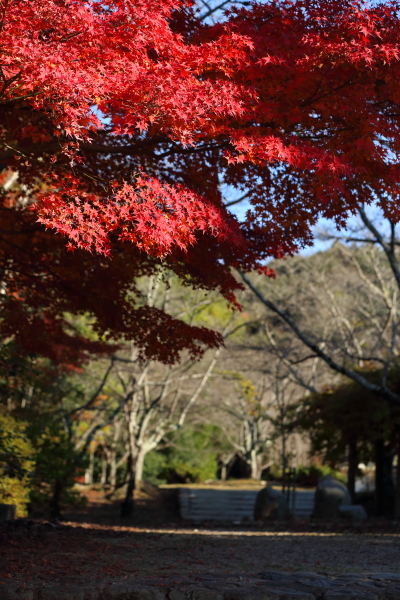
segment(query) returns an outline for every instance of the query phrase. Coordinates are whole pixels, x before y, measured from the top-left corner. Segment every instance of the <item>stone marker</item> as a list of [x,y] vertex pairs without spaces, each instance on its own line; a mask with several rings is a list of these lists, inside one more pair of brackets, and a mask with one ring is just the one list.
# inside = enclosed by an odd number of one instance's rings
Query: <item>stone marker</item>
[[347,506],[351,505],[351,496],[346,486],[340,481],[330,475],[328,475],[323,477],[319,480],[315,494],[314,507],[314,511],[313,516],[316,518],[326,518],[324,519],[336,518],[340,517],[339,506]]
[[267,485],[258,492],[256,499],[254,510],[254,521],[263,521],[266,519],[274,519],[281,520],[289,518],[289,511],[286,497],[280,492]]

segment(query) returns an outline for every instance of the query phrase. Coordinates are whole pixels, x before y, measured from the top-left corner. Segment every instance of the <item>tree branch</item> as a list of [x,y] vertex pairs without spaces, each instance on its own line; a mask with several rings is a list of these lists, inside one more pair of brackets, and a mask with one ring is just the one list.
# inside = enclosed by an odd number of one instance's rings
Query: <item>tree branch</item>
[[238,270],[239,275],[260,301],[268,308],[275,313],[279,315],[282,320],[286,322],[302,343],[309,348],[333,370],[351,379],[369,391],[380,395],[389,401],[396,404],[400,404],[400,395],[396,394],[385,385],[376,385],[369,381],[359,373],[343,365],[338,364],[304,333],[287,313],[263,295],[259,289],[255,286],[245,274]]

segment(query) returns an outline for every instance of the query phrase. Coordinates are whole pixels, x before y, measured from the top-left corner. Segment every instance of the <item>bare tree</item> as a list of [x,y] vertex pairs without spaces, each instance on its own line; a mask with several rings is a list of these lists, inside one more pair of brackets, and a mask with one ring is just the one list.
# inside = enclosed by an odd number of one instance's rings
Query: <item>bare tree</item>
[[265,400],[266,390],[262,389],[258,392],[253,383],[238,372],[224,371],[223,377],[235,382],[235,393],[223,400],[222,407],[238,424],[237,432],[229,431],[225,425],[221,426],[231,445],[249,466],[249,471],[251,479],[260,479],[262,470],[268,466],[270,462],[266,462],[268,455],[268,449],[271,444],[271,434],[269,406]]
[[142,480],[144,461],[147,454],[158,447],[168,433],[182,427],[190,410],[200,396],[214,370],[220,350],[216,350],[211,357],[195,367],[189,362],[183,365],[163,369],[149,362],[143,365],[130,364],[126,362],[121,363],[117,369],[119,386],[116,386],[115,394],[129,399],[124,403],[124,414],[126,433],[127,471],[127,488],[126,497],[122,507],[123,516],[131,514],[133,509],[133,491],[140,486]]
[[[306,389],[311,392],[318,387],[318,378],[314,377],[314,381],[304,379],[305,365],[309,363],[308,374],[312,371],[311,364],[319,366],[319,372],[326,373],[321,365],[327,366],[332,372],[350,379],[368,391],[395,405],[400,404],[400,394],[389,376],[397,367],[399,355],[398,304],[400,273],[398,249],[400,245],[395,224],[389,219],[383,220],[380,226],[367,212],[364,206],[359,206],[360,227],[346,237],[344,241],[353,242],[353,247],[339,242],[329,251],[308,259],[296,258],[285,261],[284,265],[277,267],[278,282],[265,281],[240,273],[241,277],[253,295],[269,312],[270,333],[275,340],[275,350],[286,362],[292,376]],[[400,516],[400,486],[397,495],[397,516]],[[377,494],[382,495],[382,484],[377,480]],[[375,373],[374,381],[367,374],[372,369]]]
[[[255,379],[256,383],[240,372],[226,370],[222,372],[223,378],[232,384],[230,393],[226,394],[220,405],[220,409],[232,417],[231,422],[226,422],[221,426],[227,438],[237,454],[247,463],[251,479],[260,479],[263,470],[277,462],[284,470],[289,464],[289,452],[288,443],[296,417],[296,402],[302,393],[300,386],[291,380],[286,366],[281,359],[269,354],[269,359],[258,371],[253,364],[251,376]],[[224,422],[220,417],[219,422]]]
[[[154,361],[139,362],[135,346],[131,345],[129,352],[125,350],[113,358],[113,374],[108,390],[112,403],[123,406],[123,411],[113,423],[106,438],[103,431],[102,450],[104,461],[109,463],[111,485],[116,485],[116,470],[125,459],[127,479],[127,487],[125,500],[122,506],[122,515],[130,515],[133,510],[133,492],[142,482],[144,461],[147,454],[164,443],[168,434],[183,427],[190,412],[201,397],[214,371],[221,349],[206,353],[202,361],[196,363],[188,357],[178,364],[166,366]],[[158,277],[153,277],[143,281],[143,291],[148,305],[166,308],[191,323],[198,323],[202,313],[216,301],[216,297],[208,295],[199,290],[192,292],[177,286],[175,282],[161,271]],[[225,309],[225,324],[221,333],[227,335],[233,318],[232,311]]]

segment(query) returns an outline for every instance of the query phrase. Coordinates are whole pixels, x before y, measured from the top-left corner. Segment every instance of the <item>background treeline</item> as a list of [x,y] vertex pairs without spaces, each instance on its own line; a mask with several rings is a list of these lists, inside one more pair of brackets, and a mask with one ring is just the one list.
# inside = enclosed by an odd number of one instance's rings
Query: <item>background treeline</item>
[[[398,495],[392,474],[400,449],[398,302],[400,276],[396,278],[397,242],[386,248],[372,239],[363,223],[352,240],[337,240],[328,250],[308,256],[299,256],[271,263],[276,279],[254,274],[248,277],[239,298],[243,311],[234,311],[217,295],[183,286],[168,271],[140,280],[142,302],[161,308],[193,325],[210,327],[222,333],[226,347],[209,351],[196,363],[187,356],[178,364],[164,365],[153,360],[141,361],[134,343],[117,344],[112,355],[96,355],[80,367],[56,364],[44,357],[21,354],[12,337],[3,341],[0,358],[0,502],[16,503],[19,515],[44,513],[59,516],[63,507],[81,501],[74,482],[99,483],[111,490],[126,486],[122,514],[132,513],[134,490],[144,478],[154,483],[189,483],[230,477],[275,478],[288,466],[300,466],[299,483],[314,484],[319,474],[346,466],[349,488],[354,497],[358,463],[377,463],[375,514],[394,515]],[[94,322],[85,315],[67,315],[70,328],[91,340],[99,341]]]

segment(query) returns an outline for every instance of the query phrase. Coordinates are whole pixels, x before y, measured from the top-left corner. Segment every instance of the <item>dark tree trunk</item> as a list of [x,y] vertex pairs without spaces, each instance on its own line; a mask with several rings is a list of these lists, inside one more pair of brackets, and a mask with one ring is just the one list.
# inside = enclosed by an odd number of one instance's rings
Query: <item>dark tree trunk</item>
[[355,503],[355,482],[358,465],[358,456],[357,437],[353,434],[349,439],[348,464],[348,477],[347,486],[349,490],[352,499],[352,503]]
[[61,495],[63,490],[63,486],[62,481],[57,479],[55,482],[53,492],[52,498],[50,504],[50,517],[53,519],[59,519],[61,516],[61,508],[60,504],[61,500]]
[[396,431],[396,442],[397,464],[396,470],[395,497],[395,519],[400,521],[400,426],[397,424]]
[[122,518],[132,516],[134,512],[134,499],[135,481],[134,462],[131,455],[127,460],[127,464],[128,480],[126,494],[125,498],[121,505],[121,510],[120,514]]
[[395,454],[395,450],[393,450],[393,445],[389,445],[385,447],[384,460],[384,471],[383,475],[384,479],[384,516],[392,519],[394,518],[395,510],[395,487],[393,477],[393,459]]
[[375,512],[377,516],[383,516],[385,511],[385,489],[384,480],[384,465],[385,457],[384,440],[381,438],[376,441],[375,446]]

